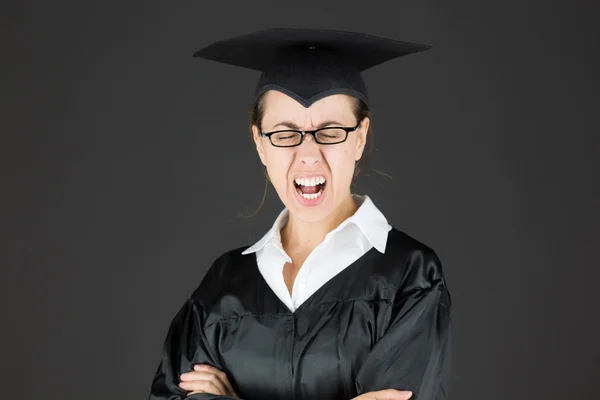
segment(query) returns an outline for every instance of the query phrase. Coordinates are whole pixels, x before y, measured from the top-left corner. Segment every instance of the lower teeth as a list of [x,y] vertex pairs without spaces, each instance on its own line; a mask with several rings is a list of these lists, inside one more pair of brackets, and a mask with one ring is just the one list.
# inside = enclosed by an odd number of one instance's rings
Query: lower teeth
[[297,189],[301,196],[306,199],[309,200],[313,200],[319,197],[323,191],[323,189],[318,189],[320,190],[316,193],[306,194],[307,193],[302,193],[300,189]]

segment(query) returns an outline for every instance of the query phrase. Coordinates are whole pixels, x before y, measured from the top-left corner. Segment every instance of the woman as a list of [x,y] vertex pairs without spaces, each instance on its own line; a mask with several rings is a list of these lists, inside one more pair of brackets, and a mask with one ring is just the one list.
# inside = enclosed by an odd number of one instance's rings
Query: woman
[[218,42],[196,53],[201,58],[262,70],[253,105],[251,128],[258,155],[285,208],[268,233],[255,245],[229,251],[216,259],[201,283],[174,318],[166,338],[163,355],[151,388],[151,400],[198,399],[400,399],[445,400],[449,384],[450,336],[450,299],[439,259],[432,249],[392,227],[368,196],[357,196],[350,191],[358,160],[362,158],[370,132],[368,100],[360,72],[385,60],[422,50],[428,47],[346,32],[303,30],[269,30]]

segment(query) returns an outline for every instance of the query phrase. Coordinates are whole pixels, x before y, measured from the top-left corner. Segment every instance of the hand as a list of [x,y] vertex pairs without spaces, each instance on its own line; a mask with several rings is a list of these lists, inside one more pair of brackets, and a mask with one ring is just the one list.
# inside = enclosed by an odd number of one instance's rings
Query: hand
[[408,391],[401,391],[390,389],[386,390],[382,390],[373,392],[369,392],[361,395],[352,399],[353,400],[409,400],[412,396],[412,392]]
[[207,365],[195,365],[193,371],[180,375],[181,382],[178,386],[184,390],[189,391],[188,396],[197,393],[209,393],[215,395],[228,396],[238,398],[225,373],[214,367]]

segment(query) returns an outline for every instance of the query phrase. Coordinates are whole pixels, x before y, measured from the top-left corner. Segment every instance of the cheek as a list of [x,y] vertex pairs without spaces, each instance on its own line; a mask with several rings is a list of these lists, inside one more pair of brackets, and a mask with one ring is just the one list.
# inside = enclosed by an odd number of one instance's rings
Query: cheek
[[285,151],[273,151],[270,149],[265,152],[265,159],[266,167],[269,178],[276,189],[284,187],[287,182],[287,177],[292,158],[290,153]]
[[328,154],[326,156],[331,172],[337,183],[344,185],[348,184],[351,180],[354,173],[355,161],[355,149],[349,146],[346,146],[338,151],[332,151]]

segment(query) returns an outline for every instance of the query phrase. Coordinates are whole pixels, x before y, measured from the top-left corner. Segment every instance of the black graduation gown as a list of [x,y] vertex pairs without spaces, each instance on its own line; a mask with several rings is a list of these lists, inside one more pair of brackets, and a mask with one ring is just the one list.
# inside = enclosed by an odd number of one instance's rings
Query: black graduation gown
[[[243,248],[227,252],[215,261],[199,286],[185,303],[172,322],[166,338],[161,361],[151,386],[150,400],[175,400],[187,398],[178,386],[180,374],[192,370],[194,364],[209,364],[225,372],[240,398],[247,400],[298,400],[335,399],[348,400],[362,393],[384,389],[412,390],[414,400],[441,400],[447,398],[450,370],[451,323],[450,318],[451,299],[445,281],[440,262],[433,250],[398,230],[392,229],[389,234],[385,255],[373,249],[326,283],[292,313],[272,291],[258,270],[255,254],[241,255]],[[230,399],[225,396],[194,394],[189,399]]]

